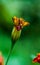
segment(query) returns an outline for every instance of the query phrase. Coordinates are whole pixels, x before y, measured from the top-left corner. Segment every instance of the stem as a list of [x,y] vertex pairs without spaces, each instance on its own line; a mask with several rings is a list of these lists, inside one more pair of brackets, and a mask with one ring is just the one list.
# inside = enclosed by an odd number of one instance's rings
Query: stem
[[15,39],[14,41],[12,37],[12,45],[8,55],[8,57],[5,65],[7,65],[8,62],[11,54],[12,52],[12,50],[16,42]]
[[11,47],[7,60],[5,65],[7,65],[8,62],[11,54],[12,52],[13,46],[11,46]]

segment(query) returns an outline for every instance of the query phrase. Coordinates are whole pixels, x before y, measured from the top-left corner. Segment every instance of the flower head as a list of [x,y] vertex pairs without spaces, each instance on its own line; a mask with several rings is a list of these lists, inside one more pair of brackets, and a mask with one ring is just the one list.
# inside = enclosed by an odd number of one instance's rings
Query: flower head
[[40,63],[40,53],[36,54],[38,55],[33,59],[33,62],[37,62]]
[[0,52],[0,65],[4,65],[4,60],[2,54],[2,52]]
[[13,18],[12,18],[15,26],[18,31],[22,29],[24,26],[28,26],[30,23],[29,22],[25,22],[24,19],[15,17]]

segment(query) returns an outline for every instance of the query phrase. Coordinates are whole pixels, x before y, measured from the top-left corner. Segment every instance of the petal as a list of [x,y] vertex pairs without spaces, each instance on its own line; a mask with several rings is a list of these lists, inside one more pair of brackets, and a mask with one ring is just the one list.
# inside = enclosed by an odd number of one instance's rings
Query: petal
[[40,53],[39,53],[36,55],[40,57]]
[[37,57],[33,59],[33,62],[37,62]]
[[18,19],[15,15],[12,19],[15,25],[18,25],[19,21],[19,17]]
[[23,26],[27,26],[31,23],[28,22],[23,22]]

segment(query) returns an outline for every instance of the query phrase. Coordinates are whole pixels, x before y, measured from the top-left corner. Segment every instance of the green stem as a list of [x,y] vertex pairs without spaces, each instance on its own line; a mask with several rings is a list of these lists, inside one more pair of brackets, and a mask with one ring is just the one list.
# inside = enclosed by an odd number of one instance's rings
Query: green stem
[[12,52],[13,47],[11,47],[7,60],[5,65],[7,65],[8,62],[11,54]]
[[[15,44],[15,40],[14,42],[12,38],[12,45],[8,55],[8,57],[5,65],[7,65],[8,62],[13,49],[13,48]],[[13,45],[13,43],[14,43],[14,44]]]

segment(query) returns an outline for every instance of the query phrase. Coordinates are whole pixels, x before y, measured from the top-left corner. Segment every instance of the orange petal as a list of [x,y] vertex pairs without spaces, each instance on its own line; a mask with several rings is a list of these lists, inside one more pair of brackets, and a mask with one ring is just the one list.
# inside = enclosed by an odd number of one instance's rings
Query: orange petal
[[23,26],[27,26],[31,23],[28,22],[25,22],[24,21]]
[[12,17],[12,20],[15,20],[16,18],[16,16]]
[[40,55],[40,53],[37,54]]
[[19,21],[19,20],[15,15],[12,19],[15,25],[17,25]]
[[39,53],[36,55],[40,57],[40,53]]
[[20,18],[20,21],[24,21],[23,18]]
[[15,24],[17,20],[17,17],[15,15],[12,19]]

